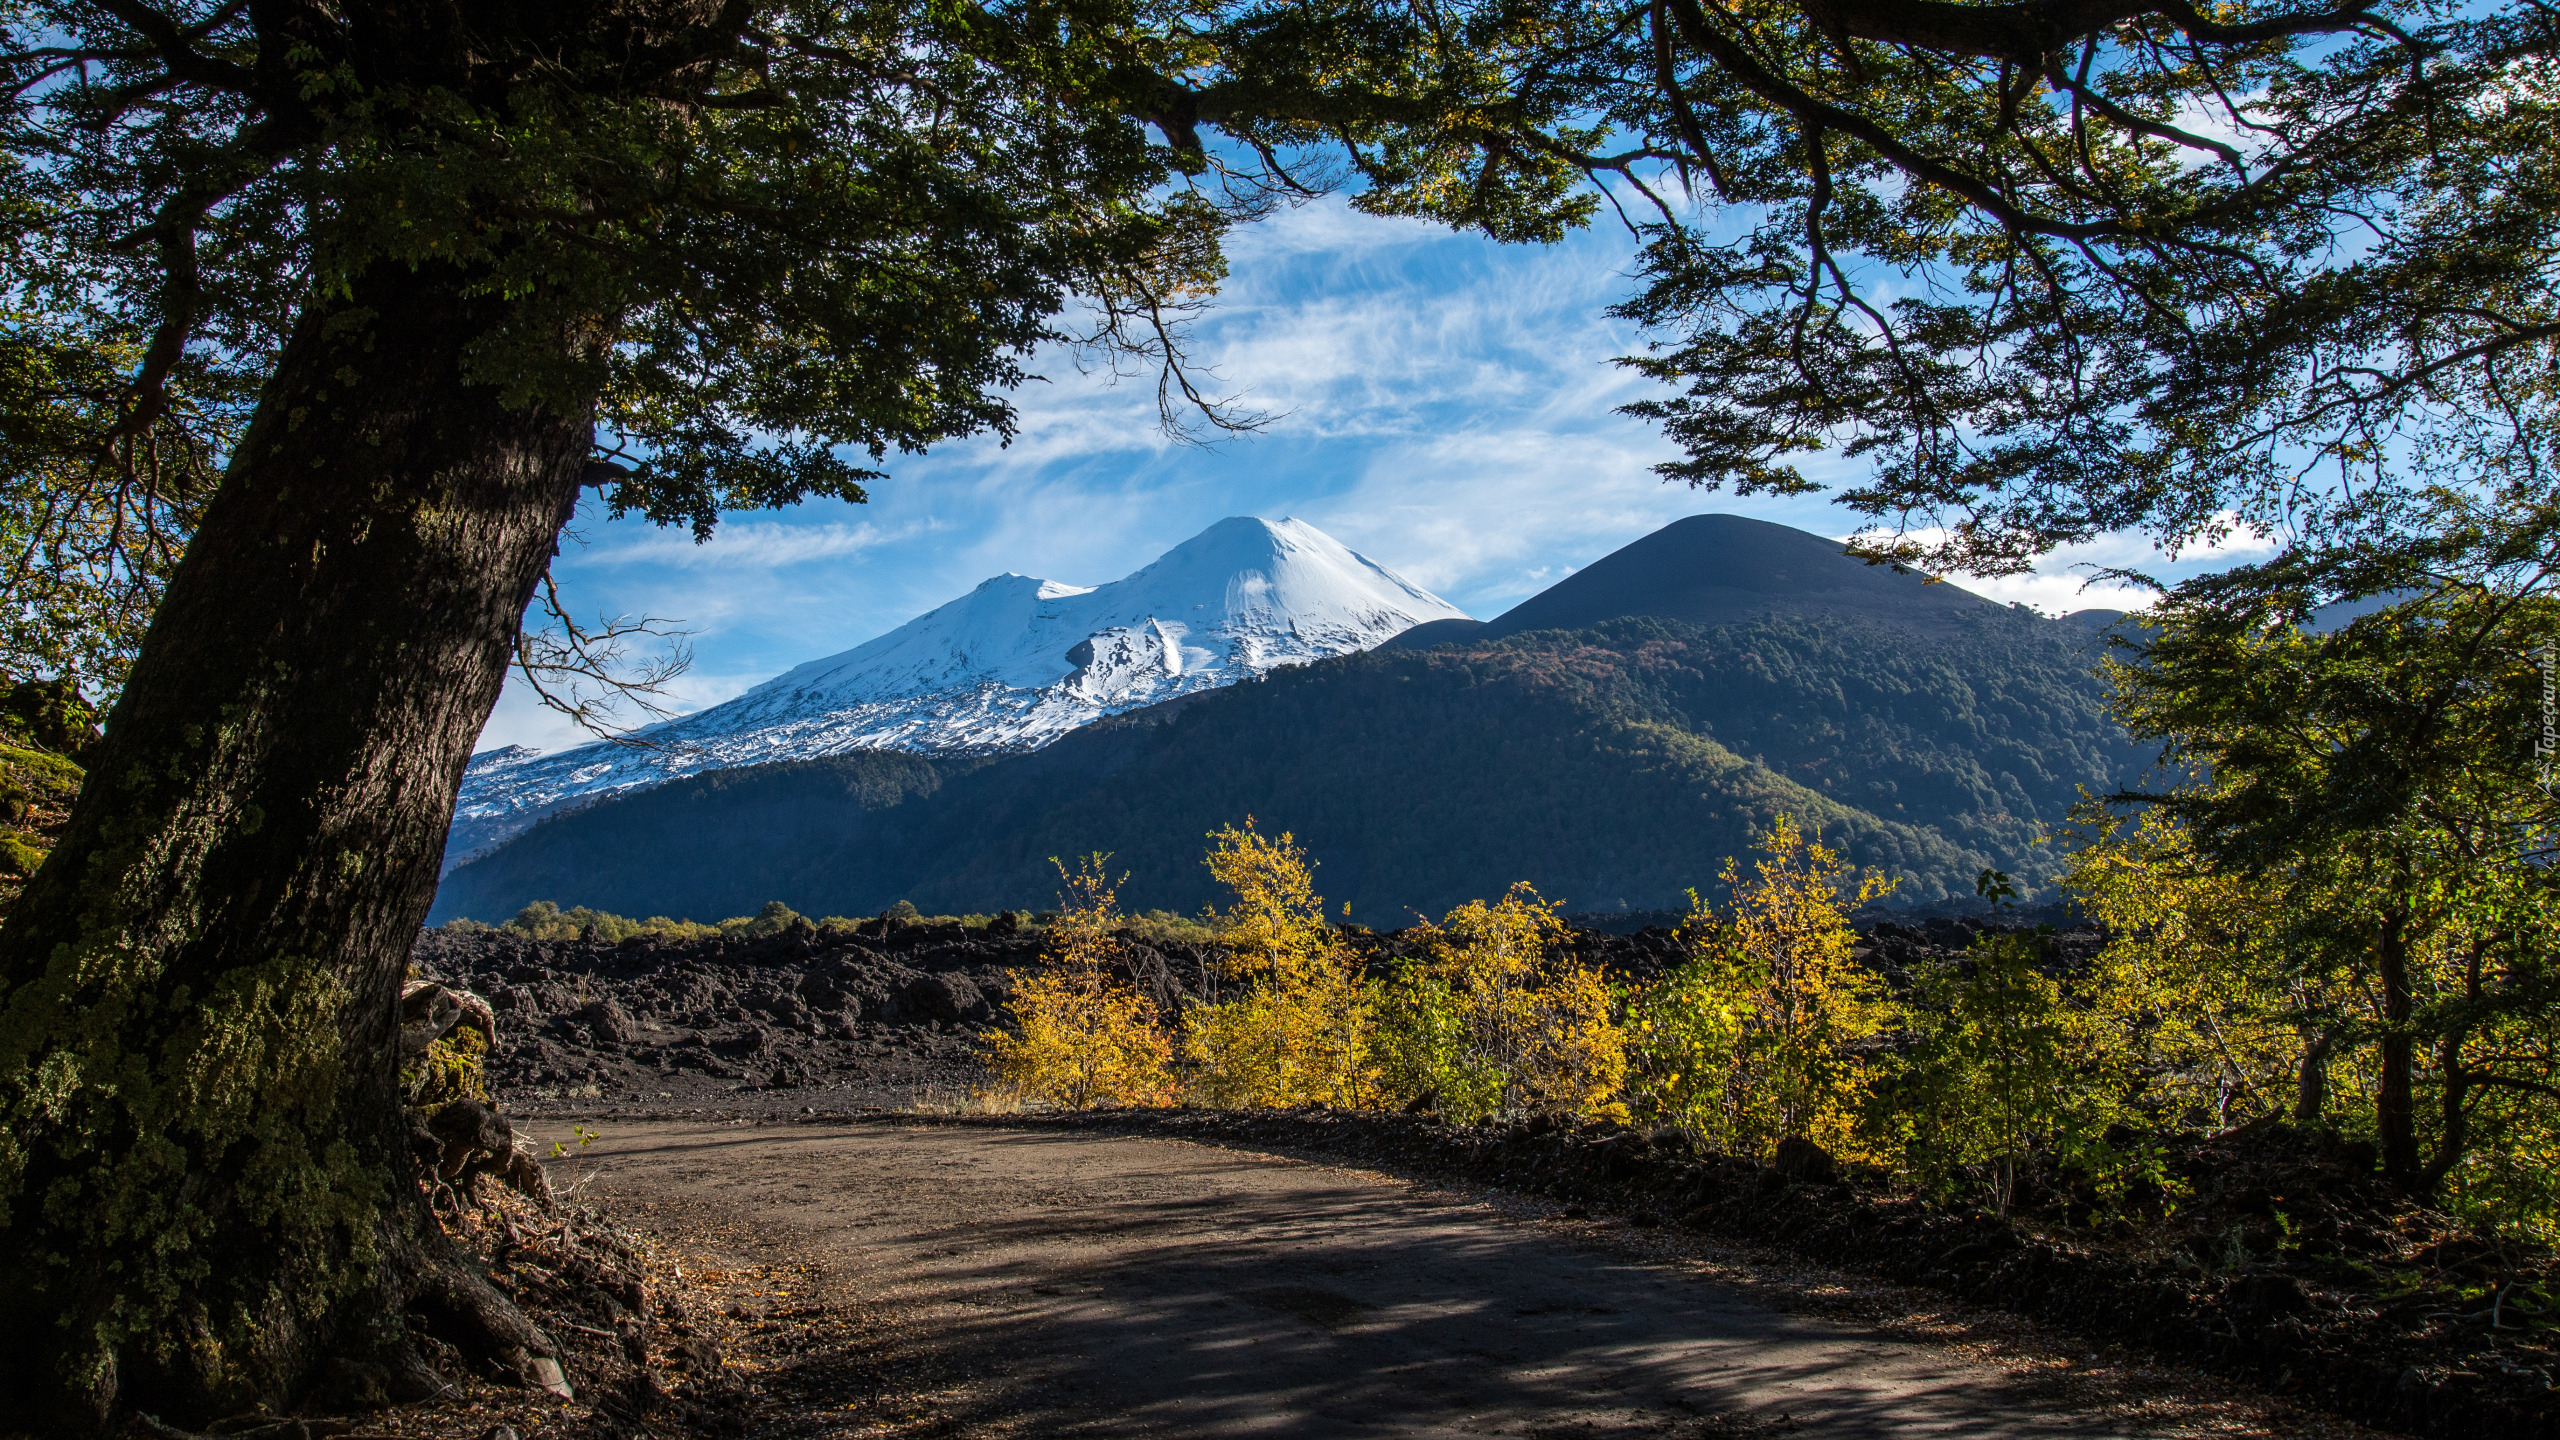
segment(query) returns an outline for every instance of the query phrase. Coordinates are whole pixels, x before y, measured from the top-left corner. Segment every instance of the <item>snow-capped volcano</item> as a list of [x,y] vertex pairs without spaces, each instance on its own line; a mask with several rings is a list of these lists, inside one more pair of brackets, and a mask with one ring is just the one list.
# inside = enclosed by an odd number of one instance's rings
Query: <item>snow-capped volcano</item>
[[1224,519],[1123,580],[1087,588],[1008,573],[863,645],[795,668],[719,705],[641,731],[658,749],[595,744],[547,756],[516,745],[474,756],[466,772],[447,853],[447,868],[572,801],[716,769],[872,748],[928,752],[1029,750],[1097,718],[1243,680],[1272,668],[1365,650],[1425,621],[1463,617],[1456,608],[1303,522]]

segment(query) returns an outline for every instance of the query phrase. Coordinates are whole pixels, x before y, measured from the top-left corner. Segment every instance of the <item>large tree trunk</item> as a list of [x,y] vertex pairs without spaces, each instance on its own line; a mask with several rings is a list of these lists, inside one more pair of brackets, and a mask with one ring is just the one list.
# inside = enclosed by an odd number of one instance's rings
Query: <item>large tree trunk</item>
[[2407,916],[2396,912],[2384,917],[2376,943],[2377,976],[2382,992],[2383,1025],[2378,1044],[2380,1062],[2375,1107],[2377,1137],[2385,1176],[2406,1190],[2416,1190],[2422,1183],[2415,1126],[2413,1000],[2408,965],[2409,936]]
[[398,1379],[407,1313],[453,1321],[520,1366],[551,1347],[443,1247],[414,1182],[395,1075],[395,1006],[409,948],[428,906],[463,763],[501,688],[515,625],[573,504],[592,438],[591,415],[506,406],[497,387],[464,383],[463,347],[491,324],[496,302],[464,298],[458,273],[382,266],[341,302],[305,314],[156,617],[64,837],[0,933],[0,1386],[17,1418],[58,1432],[102,1426],[122,1407],[193,1421],[282,1401],[330,1364],[340,1381]]
[[[2472,1029],[2468,1024],[2454,1024],[2438,1036],[2436,1061],[2440,1086],[2436,1151],[2420,1178],[2420,1192],[2432,1196],[2467,1153],[2471,1136],[2469,1129],[2473,1087],[2482,1076],[2466,1063],[2464,1052]],[[2486,943],[2475,941],[2468,951],[2464,977],[2466,1012],[2476,1015],[2485,998]]]
[[2297,1126],[2313,1126],[2321,1121],[2327,1104],[2329,1071],[2336,1048],[2347,1036],[2346,1026],[2333,1024],[2313,1035],[2306,1027],[2304,1052],[2297,1074],[2297,1088],[2293,1120]]

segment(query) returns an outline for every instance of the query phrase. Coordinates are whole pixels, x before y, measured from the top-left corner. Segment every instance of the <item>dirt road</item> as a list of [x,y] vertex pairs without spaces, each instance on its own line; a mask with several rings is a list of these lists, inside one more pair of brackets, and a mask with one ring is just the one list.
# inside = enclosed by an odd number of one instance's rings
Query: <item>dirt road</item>
[[[647,1223],[726,1216],[775,1237],[817,1267],[796,1298],[866,1315],[909,1372],[934,1377],[900,1429],[957,1436],[1388,1437],[2103,1435],[2131,1433],[2071,1404],[2064,1393],[1934,1346],[1775,1309],[1628,1249],[1557,1233],[1479,1200],[1365,1174],[1163,1140],[970,1125],[612,1123],[579,1160],[593,1195]],[[806,1415],[808,1433],[863,1434],[883,1418],[833,1404],[842,1421]]]

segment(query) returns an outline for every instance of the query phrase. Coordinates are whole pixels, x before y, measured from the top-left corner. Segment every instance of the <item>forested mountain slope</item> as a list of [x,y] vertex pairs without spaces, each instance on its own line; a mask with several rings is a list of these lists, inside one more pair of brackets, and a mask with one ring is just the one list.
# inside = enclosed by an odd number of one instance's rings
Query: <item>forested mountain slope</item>
[[1346,656],[1099,722],[1032,754],[976,759],[867,754],[714,773],[553,818],[447,878],[435,915],[499,919],[532,899],[700,919],[746,912],[777,897],[808,913],[871,914],[901,898],[946,913],[1051,903],[1050,857],[1109,850],[1129,907],[1192,910],[1214,898],[1201,856],[1207,831],[1250,814],[1267,830],[1291,829],[1321,863],[1320,888],[1365,923],[1387,927],[1524,879],[1581,910],[1675,906],[1782,810],[1810,819],[1854,858],[1903,877],[1907,898],[1966,892],[1984,865],[2039,881],[2054,867],[2035,842],[2081,792],[2122,784],[2142,757],[2105,715],[2088,629],[1986,604],[1970,613],[1933,615],[1926,632],[1875,617],[1760,618],[1713,626],[1647,617],[1431,649]]

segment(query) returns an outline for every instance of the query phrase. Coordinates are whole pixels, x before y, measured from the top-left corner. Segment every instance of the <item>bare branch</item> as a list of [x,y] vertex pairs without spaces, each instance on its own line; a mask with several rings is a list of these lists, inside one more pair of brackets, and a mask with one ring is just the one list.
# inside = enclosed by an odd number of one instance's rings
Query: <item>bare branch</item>
[[[683,637],[690,634],[657,617],[600,619],[593,627],[577,621],[562,601],[554,574],[545,570],[534,603],[548,620],[538,628],[519,627],[515,661],[518,671],[539,702],[609,743],[641,749],[671,749],[670,744],[634,733],[634,727],[620,724],[622,707],[628,704],[652,722],[672,718],[677,712],[666,700],[671,683],[690,670],[693,652]],[[666,641],[660,654],[634,659],[637,640]]]

